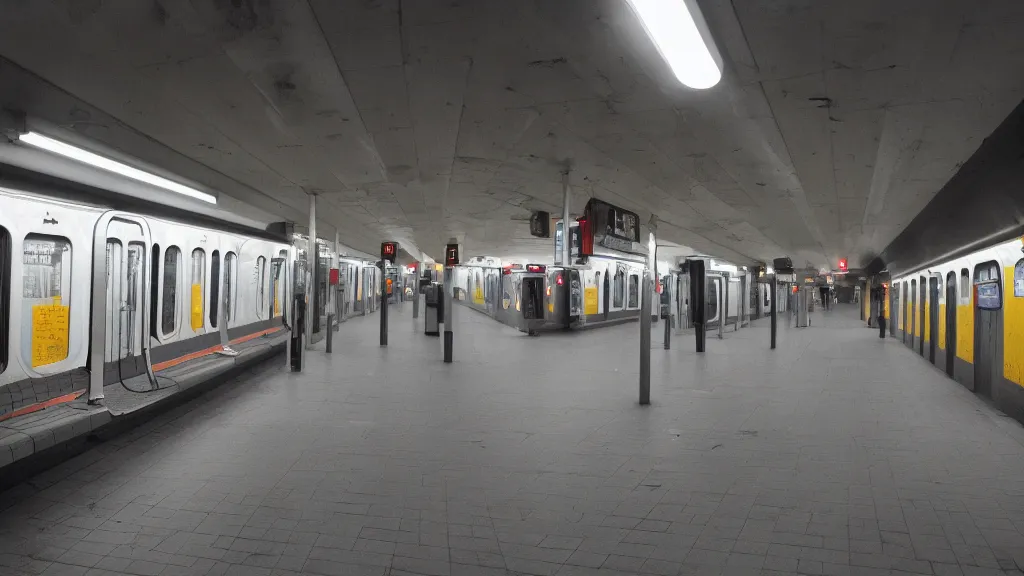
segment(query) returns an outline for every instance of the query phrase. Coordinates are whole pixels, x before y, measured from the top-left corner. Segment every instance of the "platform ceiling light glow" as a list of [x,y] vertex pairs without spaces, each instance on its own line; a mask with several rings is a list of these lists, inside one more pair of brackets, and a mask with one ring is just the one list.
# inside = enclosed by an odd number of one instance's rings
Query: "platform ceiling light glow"
[[33,146],[122,176],[212,204],[217,204],[217,198],[213,195],[206,193],[159,176],[98,155],[77,147],[34,132],[29,132],[19,136],[19,140]]
[[712,40],[710,32],[695,0],[629,0],[630,4],[660,53],[666,61],[679,81],[690,88],[706,89],[717,85],[722,75],[722,59]]

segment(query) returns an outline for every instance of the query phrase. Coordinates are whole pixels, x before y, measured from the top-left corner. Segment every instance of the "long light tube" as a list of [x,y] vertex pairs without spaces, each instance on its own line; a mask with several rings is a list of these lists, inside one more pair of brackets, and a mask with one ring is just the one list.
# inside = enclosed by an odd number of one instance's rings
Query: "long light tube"
[[628,0],[660,53],[681,83],[693,89],[705,89],[713,87],[720,81],[722,74],[722,59],[711,38],[710,32],[695,0]]
[[77,147],[34,132],[29,132],[19,136],[19,140],[36,147],[107,171],[170,191],[212,204],[217,204],[217,197],[159,176],[98,155]]

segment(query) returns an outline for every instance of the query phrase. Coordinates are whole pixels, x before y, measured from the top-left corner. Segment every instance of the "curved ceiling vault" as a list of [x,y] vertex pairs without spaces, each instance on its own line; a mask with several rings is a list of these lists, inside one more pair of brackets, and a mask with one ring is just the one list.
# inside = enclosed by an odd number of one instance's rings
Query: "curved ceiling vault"
[[[725,77],[716,88],[698,92],[678,85],[623,0],[475,1],[421,0],[97,0],[90,2],[0,0],[0,56],[40,77],[53,90],[73,95],[77,106],[8,88],[3,101],[116,146],[127,142],[118,132],[135,131],[164,146],[151,163],[177,154],[238,185],[222,192],[299,222],[307,212],[307,193],[317,193],[323,230],[338,230],[344,244],[373,254],[379,240],[396,239],[411,253],[439,256],[444,242],[457,237],[467,254],[549,255],[550,241],[528,237],[526,219],[531,209],[560,212],[561,172],[568,163],[576,213],[592,195],[658,219],[659,238],[736,261],[763,261],[788,253],[799,265],[829,266],[842,256],[858,267],[882,251],[1024,96],[1024,4],[976,0],[830,1],[705,0],[700,3],[725,61]],[[98,110],[96,118],[82,118],[82,110]],[[189,178],[210,181],[198,168]]]

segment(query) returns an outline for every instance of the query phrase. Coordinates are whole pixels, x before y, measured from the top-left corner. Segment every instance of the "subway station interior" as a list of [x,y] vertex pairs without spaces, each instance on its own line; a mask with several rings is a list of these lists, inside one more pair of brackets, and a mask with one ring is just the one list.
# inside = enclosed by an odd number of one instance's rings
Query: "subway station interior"
[[1024,576],[1024,2],[1014,0],[0,0],[0,576],[636,576],[641,575]]

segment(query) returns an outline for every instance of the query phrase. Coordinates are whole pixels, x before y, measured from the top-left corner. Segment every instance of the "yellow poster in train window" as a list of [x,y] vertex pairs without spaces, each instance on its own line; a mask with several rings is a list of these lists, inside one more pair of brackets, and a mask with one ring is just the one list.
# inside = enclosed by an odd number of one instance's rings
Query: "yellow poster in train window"
[[32,307],[32,352],[31,363],[33,368],[58,362],[68,357],[69,341],[69,306],[60,305],[60,298],[54,298],[54,305],[37,305]]
[[594,315],[599,313],[599,306],[598,287],[587,287],[584,291],[584,315]]
[[200,284],[193,284],[191,288],[191,304],[190,308],[191,312],[191,326],[193,330],[197,330],[203,328],[203,311],[202,288]]
[[482,287],[478,286],[474,288],[473,299],[474,303],[480,305],[484,305],[484,296]]

